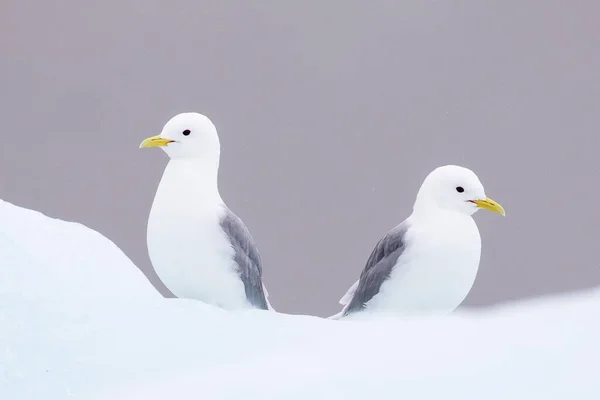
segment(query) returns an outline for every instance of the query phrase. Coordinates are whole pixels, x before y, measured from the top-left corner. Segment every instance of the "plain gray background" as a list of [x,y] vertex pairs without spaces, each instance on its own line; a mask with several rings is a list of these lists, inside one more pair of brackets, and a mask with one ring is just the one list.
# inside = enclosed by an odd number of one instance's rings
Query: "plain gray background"
[[312,1],[209,1],[107,0],[102,2],[1,0],[0,5],[0,114],[2,125],[0,149],[0,198],[63,219],[81,222],[111,238],[159,286],[148,259],[145,242],[146,216],[168,157],[159,150],[138,150],[139,141],[160,131],[165,122],[178,112],[197,111],[208,115],[218,127],[222,144],[220,183],[222,197],[248,225],[263,255],[265,279],[274,307],[283,312],[329,315],[339,310],[338,300],[357,278],[374,244],[385,232],[408,216],[417,190],[426,174],[439,165],[451,163],[471,167],[484,183],[488,195],[506,207],[506,218],[485,211],[475,214],[484,241],[480,273],[465,305],[485,305],[512,299],[599,285],[598,238],[600,63],[600,5],[597,1]]

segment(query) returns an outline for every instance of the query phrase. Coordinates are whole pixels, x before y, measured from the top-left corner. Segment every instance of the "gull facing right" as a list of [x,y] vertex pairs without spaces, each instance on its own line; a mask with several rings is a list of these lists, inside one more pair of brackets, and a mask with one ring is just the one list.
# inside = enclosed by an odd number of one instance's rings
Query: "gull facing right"
[[406,220],[389,231],[375,246],[358,280],[350,288],[340,301],[343,306],[342,311],[329,319],[337,319],[364,312],[388,312],[402,314],[435,313],[445,314],[454,311],[464,300],[472,288],[479,266],[481,251],[481,236],[472,215],[480,209],[486,209],[505,216],[505,212],[502,206],[486,196],[482,183],[474,172],[464,167],[448,165],[437,168],[426,177],[417,194],[412,213]]

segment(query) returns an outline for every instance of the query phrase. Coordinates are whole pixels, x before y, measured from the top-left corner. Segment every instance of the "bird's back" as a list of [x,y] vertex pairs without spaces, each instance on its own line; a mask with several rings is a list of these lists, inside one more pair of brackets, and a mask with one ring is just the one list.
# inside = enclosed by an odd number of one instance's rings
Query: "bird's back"
[[343,312],[331,318],[337,318],[366,309],[370,311],[419,312],[449,312],[455,309],[464,299],[472,287],[478,269],[481,244],[479,233],[476,225],[471,217],[453,213],[433,216],[429,219],[412,216],[389,232],[376,244],[359,279],[349,290],[340,302],[345,305]]
[[478,269],[481,249],[481,242],[477,226],[471,217],[453,213],[443,216],[436,216],[435,220],[414,221],[409,232],[410,242],[406,249],[395,265],[388,279],[382,284],[378,295],[369,302],[368,307],[375,309],[392,309],[397,311],[411,313],[426,312],[447,313],[452,311],[461,304],[469,292],[475,280]]

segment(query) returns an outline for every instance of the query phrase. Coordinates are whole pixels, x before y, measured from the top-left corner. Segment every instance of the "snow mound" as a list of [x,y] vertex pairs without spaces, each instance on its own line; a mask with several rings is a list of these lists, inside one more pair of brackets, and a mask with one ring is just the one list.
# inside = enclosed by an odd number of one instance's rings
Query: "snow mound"
[[[0,399],[88,399],[92,400],[163,399],[293,399],[453,399],[466,400],[597,399],[600,388],[599,371],[600,295],[597,291],[525,302],[477,312],[463,312],[444,317],[396,318],[383,316],[341,321],[263,311],[228,312],[194,301],[156,297],[150,284],[139,277],[137,269],[108,239],[79,225],[50,220],[37,213],[0,205],[0,219],[21,225],[26,220],[30,228],[3,226],[0,230],[0,282],[16,278],[19,288],[32,292],[45,287],[23,281],[43,272],[45,281],[51,281],[55,290],[46,291],[43,297],[23,296],[3,283],[0,299]],[[119,290],[94,288],[97,282],[120,284]],[[114,261],[108,268],[99,268],[100,261]],[[85,248],[79,255],[69,247]],[[96,296],[90,297],[87,289],[96,291]],[[11,267],[5,268],[5,260],[11,261]],[[69,298],[55,293],[71,293]]]
[[10,294],[17,294],[27,297],[63,296],[92,297],[160,297],[159,293],[154,289],[143,274],[115,244],[99,233],[80,224],[49,218],[38,212],[22,208],[0,200],[0,297]]
[[[179,328],[170,326],[171,333],[155,330],[160,323],[146,320],[144,330],[157,336],[153,346],[155,364],[167,366],[161,379],[153,378],[128,388],[105,391],[92,398],[97,400],[222,399],[379,399],[447,399],[468,400],[597,399],[600,387],[597,375],[600,359],[598,310],[600,305],[600,294],[594,293],[571,299],[567,297],[477,313],[465,312],[446,317],[413,318],[404,320],[383,317],[345,322],[320,319],[315,317],[274,314],[236,315],[205,310],[193,323],[193,311]],[[183,312],[189,305],[173,303],[172,308]],[[182,337],[182,341],[174,345],[173,337]],[[166,349],[157,343],[169,343]]]

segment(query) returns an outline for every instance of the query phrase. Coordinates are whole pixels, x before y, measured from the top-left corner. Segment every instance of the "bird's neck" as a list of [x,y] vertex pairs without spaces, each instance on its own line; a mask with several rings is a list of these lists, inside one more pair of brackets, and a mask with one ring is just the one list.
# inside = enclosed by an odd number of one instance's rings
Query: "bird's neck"
[[413,214],[417,217],[427,217],[425,216],[441,213],[445,211],[433,202],[426,199],[418,196],[413,206]]
[[412,218],[413,220],[428,221],[432,220],[435,221],[449,220],[456,221],[465,221],[472,220],[471,216],[462,212],[440,207],[437,204],[428,202],[416,202],[413,208]]
[[179,196],[186,196],[196,199],[202,198],[202,199],[218,201],[221,199],[218,188],[218,174],[219,162],[217,160],[183,158],[170,160],[164,172],[160,186],[164,188],[173,190],[173,193],[179,193]]

